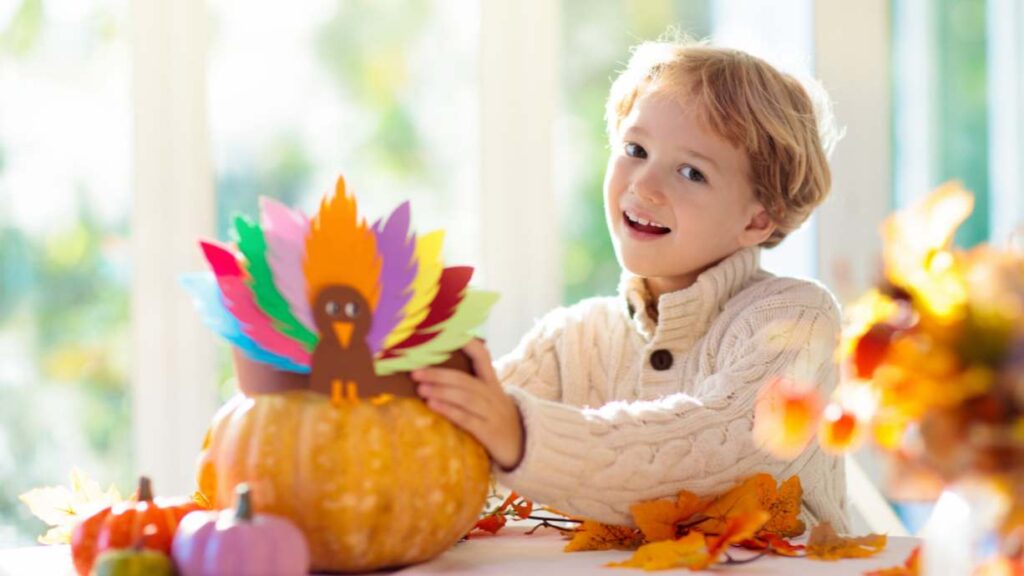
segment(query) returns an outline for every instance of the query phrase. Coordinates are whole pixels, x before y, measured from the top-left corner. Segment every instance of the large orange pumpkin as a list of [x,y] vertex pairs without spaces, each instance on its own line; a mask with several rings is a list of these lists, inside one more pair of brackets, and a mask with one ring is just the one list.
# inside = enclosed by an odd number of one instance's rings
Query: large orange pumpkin
[[231,507],[236,485],[244,481],[252,487],[254,510],[287,517],[298,525],[308,539],[313,571],[365,571],[427,561],[455,543],[473,526],[483,506],[488,488],[490,468],[488,456],[476,440],[427,408],[418,399],[398,398],[382,403],[338,401],[314,392],[297,391],[234,398],[215,416],[200,458],[199,489],[217,509]]

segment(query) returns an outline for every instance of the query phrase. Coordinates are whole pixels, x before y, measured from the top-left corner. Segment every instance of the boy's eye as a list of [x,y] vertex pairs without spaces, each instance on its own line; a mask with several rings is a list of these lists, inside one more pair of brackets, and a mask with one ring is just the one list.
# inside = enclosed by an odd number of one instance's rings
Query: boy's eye
[[685,165],[679,169],[679,173],[685,178],[694,182],[706,182],[707,180],[703,173],[697,169],[689,165]]
[[643,147],[635,143],[630,142],[626,142],[624,146],[624,150],[627,156],[638,158],[646,158],[647,154]]

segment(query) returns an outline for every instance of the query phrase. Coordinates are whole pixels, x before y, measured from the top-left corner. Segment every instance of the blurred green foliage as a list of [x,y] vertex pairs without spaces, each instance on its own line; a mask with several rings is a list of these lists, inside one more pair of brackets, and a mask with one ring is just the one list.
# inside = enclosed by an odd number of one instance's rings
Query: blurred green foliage
[[986,2],[982,0],[939,0],[934,11],[936,37],[942,40],[935,43],[936,73],[935,99],[937,112],[935,137],[936,155],[934,180],[936,184],[952,179],[958,179],[975,194],[975,207],[970,217],[958,231],[956,239],[958,245],[969,247],[988,240],[989,233],[988,106],[986,11]]
[[380,171],[407,178],[423,178],[427,172],[423,140],[417,129],[409,102],[413,97],[409,80],[410,57],[421,40],[420,32],[433,4],[424,0],[338,0],[332,17],[320,27],[315,40],[319,60],[343,94],[359,107],[361,112],[375,117],[376,132],[361,149],[373,159]]

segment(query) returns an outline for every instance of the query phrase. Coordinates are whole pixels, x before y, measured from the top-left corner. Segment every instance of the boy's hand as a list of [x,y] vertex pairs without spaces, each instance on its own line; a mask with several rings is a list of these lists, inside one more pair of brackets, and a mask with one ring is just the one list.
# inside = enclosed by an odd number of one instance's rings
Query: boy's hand
[[412,372],[412,378],[419,384],[418,391],[431,409],[447,418],[474,436],[486,449],[495,463],[508,471],[518,465],[523,455],[524,433],[518,408],[513,399],[504,392],[493,369],[489,352],[481,340],[473,340],[462,349],[471,359],[476,376],[458,370],[443,368],[423,368]]

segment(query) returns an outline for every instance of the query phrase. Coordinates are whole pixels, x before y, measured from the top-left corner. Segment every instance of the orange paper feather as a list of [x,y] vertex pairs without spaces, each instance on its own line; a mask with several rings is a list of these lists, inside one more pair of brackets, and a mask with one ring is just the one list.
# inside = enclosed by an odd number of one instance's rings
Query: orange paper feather
[[355,198],[347,194],[344,179],[339,177],[334,194],[322,200],[319,212],[311,223],[311,230],[306,243],[307,256],[304,266],[309,292],[309,299],[312,304],[320,290],[329,285],[348,285],[360,292],[369,303],[372,309],[376,309],[379,293],[379,279],[382,263],[377,250],[375,235],[363,219],[358,216]]

